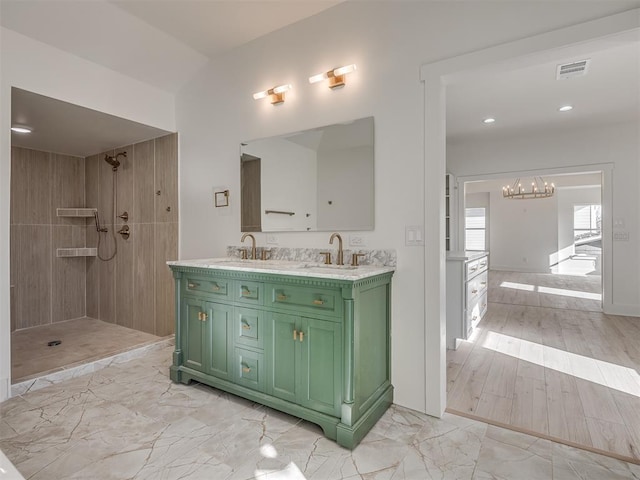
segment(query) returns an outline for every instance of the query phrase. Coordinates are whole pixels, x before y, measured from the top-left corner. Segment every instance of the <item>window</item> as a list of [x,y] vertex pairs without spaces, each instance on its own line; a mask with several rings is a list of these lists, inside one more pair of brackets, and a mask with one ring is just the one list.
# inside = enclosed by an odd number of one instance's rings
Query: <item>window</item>
[[601,235],[601,205],[595,205],[574,205],[574,243],[585,243]]
[[485,207],[465,208],[465,250],[469,250],[482,251],[486,250],[486,220]]

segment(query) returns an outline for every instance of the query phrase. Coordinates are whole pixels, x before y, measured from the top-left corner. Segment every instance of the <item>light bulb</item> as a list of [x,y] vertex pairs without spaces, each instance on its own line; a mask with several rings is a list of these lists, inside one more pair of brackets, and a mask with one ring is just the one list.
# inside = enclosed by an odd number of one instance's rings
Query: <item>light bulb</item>
[[352,72],[356,70],[356,66],[355,64],[351,64],[346,66],[340,67],[333,70],[333,74],[336,76],[344,75]]
[[283,93],[288,91],[293,87],[289,84],[284,84],[286,85],[281,85],[273,88],[273,93],[278,94]]
[[309,83],[311,83],[311,84],[319,82],[329,77],[327,75],[326,73],[320,73],[309,77]]

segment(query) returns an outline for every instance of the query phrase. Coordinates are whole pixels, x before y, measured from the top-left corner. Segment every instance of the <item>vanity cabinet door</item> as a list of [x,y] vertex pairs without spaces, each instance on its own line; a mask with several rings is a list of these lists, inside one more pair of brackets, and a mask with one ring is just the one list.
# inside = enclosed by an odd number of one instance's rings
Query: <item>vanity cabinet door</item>
[[225,379],[231,379],[233,370],[232,367],[232,315],[233,307],[229,305],[206,302],[204,304],[204,312],[206,316],[203,321],[205,325],[205,336],[204,338],[207,364],[206,373]]
[[299,342],[300,354],[300,386],[298,399],[299,403],[320,412],[339,417],[342,392],[341,360],[342,356],[341,330],[342,324],[331,321],[307,318],[302,318],[300,324],[300,330],[304,335],[303,340]]
[[185,297],[182,306],[182,318],[186,320],[183,324],[182,340],[184,353],[184,365],[198,371],[226,379],[231,379],[232,373],[231,325],[232,317],[232,306],[204,301],[198,298]]
[[275,313],[267,313],[267,326],[269,334],[270,344],[265,350],[269,356],[268,393],[287,401],[296,402],[296,358],[298,354],[298,317],[291,315]]
[[184,365],[190,368],[203,372],[205,371],[205,351],[203,339],[205,336],[205,325],[202,319],[203,305],[201,300],[194,298],[184,297],[182,304],[181,318],[182,332],[182,347],[184,354]]
[[268,393],[278,397],[318,411],[339,417],[340,411],[342,378],[341,373],[341,323],[277,313],[269,313],[268,318],[271,343],[268,353],[270,357],[270,368]]

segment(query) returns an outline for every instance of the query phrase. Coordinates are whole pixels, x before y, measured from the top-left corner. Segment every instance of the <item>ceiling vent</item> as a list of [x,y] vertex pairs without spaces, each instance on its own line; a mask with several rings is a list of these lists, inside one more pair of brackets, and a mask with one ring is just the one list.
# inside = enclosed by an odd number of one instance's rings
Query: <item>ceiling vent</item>
[[586,74],[590,64],[591,59],[587,59],[567,64],[562,64],[557,66],[557,80],[566,79],[574,77],[587,75]]

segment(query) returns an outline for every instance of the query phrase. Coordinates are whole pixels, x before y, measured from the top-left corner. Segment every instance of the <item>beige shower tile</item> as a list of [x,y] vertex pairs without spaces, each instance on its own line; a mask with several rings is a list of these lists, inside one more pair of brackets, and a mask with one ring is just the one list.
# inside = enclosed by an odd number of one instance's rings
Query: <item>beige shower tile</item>
[[154,237],[155,229],[153,224],[134,224],[133,241],[134,248],[133,255],[133,289],[132,293],[135,300],[133,303],[133,328],[150,333],[154,333],[155,329],[155,260],[154,251],[155,247]]
[[[93,155],[85,159],[85,200],[83,206],[90,208],[98,208],[99,202],[99,194],[100,190],[99,185],[99,167],[100,155]],[[87,225],[88,225],[93,223],[93,219],[87,219]]]
[[170,270],[165,261],[177,259],[178,245],[178,223],[170,223],[168,224],[156,224],[155,229],[155,257],[156,301],[156,325],[155,334],[159,336],[164,336],[174,333],[175,302],[174,281]]
[[57,208],[76,208],[84,206],[85,172],[85,162],[84,158],[58,154],[51,154],[52,178],[53,180],[52,185],[51,202],[50,206],[52,223],[74,225],[85,224],[84,219],[64,217],[58,217],[56,213]]
[[[101,261],[96,257],[86,257],[86,315],[89,317],[99,319],[100,282],[99,270]],[[86,233],[86,247],[97,247],[97,233],[94,227],[88,226]]]
[[51,323],[51,265],[52,251],[50,226],[37,226],[25,225],[19,229],[17,238],[19,249],[16,266],[20,273],[19,279],[15,286],[19,305],[17,310],[18,316],[16,326],[18,329]]
[[178,153],[177,134],[171,134],[166,136],[155,139],[155,192],[160,191],[160,195],[155,195],[155,222],[178,222]]
[[[133,211],[134,197],[134,166],[135,160],[133,146],[129,145],[115,150],[115,154],[126,153],[127,157],[121,156],[117,158],[120,163],[117,173],[117,204],[118,210],[115,215],[120,215],[126,211],[129,215],[131,221],[136,221],[131,216]],[[122,219],[116,217],[116,224],[119,225],[125,223]]]
[[136,144],[133,147],[134,154],[133,173],[134,184],[133,193],[133,206],[132,221],[138,223],[154,223],[154,203],[155,199],[154,182],[154,165],[155,143],[153,139],[148,141]]
[[[133,321],[133,283],[134,243],[135,233],[131,230],[132,235],[126,240],[119,234],[116,236],[118,249],[117,253],[112,262],[115,262],[115,323],[132,329]],[[120,224],[116,229],[121,228]]]
[[98,203],[97,207],[101,223],[105,225],[108,224],[113,223],[113,185],[114,177],[112,168],[108,163],[104,161],[105,155],[113,156],[114,152],[112,150],[99,154],[98,169],[99,174]]
[[51,165],[49,153],[17,147],[12,147],[11,168],[11,217],[14,224],[32,224],[44,225],[50,223],[51,187]]
[[60,225],[52,227],[52,322],[56,322],[83,317],[86,313],[85,302],[86,274],[86,257],[72,257],[68,258],[56,256],[56,248],[84,247],[84,227]]
[[[99,281],[99,289],[100,290],[98,319],[111,323],[116,323],[115,314],[115,263],[113,259],[109,261],[98,261]],[[99,234],[101,242],[99,251],[103,258],[108,258],[114,253],[114,240],[112,236],[113,225],[107,225],[108,232]]]

